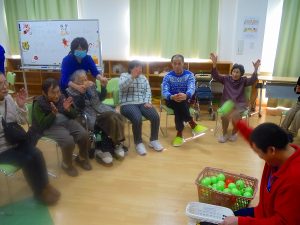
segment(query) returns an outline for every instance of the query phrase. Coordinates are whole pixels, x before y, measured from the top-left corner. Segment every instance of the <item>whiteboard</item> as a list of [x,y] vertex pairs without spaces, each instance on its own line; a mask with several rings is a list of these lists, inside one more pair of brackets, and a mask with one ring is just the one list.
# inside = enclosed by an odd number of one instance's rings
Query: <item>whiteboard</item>
[[62,60],[70,51],[70,46],[73,39],[77,37],[84,37],[87,41],[89,45],[88,53],[93,59],[97,67],[101,69],[102,68],[101,45],[99,33],[99,20],[39,20],[35,21],[31,20],[32,21],[18,21],[19,42],[22,65],[23,68],[35,68],[39,69],[60,68]]

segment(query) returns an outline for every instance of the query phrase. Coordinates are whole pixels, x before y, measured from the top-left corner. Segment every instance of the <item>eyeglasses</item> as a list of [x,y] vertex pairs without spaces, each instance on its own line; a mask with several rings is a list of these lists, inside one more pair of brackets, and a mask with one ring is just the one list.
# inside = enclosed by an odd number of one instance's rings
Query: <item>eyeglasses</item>
[[2,82],[0,82],[0,89],[3,89],[5,85],[6,88],[7,86],[8,88],[9,84],[6,80]]

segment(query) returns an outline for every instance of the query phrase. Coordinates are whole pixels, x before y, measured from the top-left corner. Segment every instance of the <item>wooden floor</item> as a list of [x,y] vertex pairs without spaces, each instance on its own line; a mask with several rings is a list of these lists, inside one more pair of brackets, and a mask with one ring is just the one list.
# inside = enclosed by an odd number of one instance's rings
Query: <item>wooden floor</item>
[[[68,224],[77,225],[87,224],[92,225],[97,225],[101,224],[112,225],[128,224],[133,225],[156,225],[161,224],[165,225],[186,224],[188,220],[185,214],[185,207],[189,201],[197,201],[197,190],[194,181],[201,170],[207,166],[223,169],[227,171],[249,175],[260,179],[261,172],[264,164],[250,148],[240,136],[237,142],[219,144],[213,134],[215,123],[204,118],[199,122],[209,128],[208,132],[203,136],[191,141],[187,142],[182,146],[177,148],[171,146],[171,142],[175,135],[173,118],[169,117],[169,137],[163,137],[160,133],[160,140],[166,149],[161,154],[148,149],[148,154],[144,157],[137,155],[132,144],[127,157],[124,161],[114,161],[113,167],[105,167],[92,160],[93,171],[84,171],[79,168],[80,176],[76,178],[67,177],[62,171],[58,179],[51,179],[52,183],[62,192],[62,198],[57,205],[49,208],[52,217],[55,225],[64,225]],[[14,201],[32,195],[25,181],[21,180],[12,180],[13,185]],[[39,146],[43,151],[50,169],[57,169],[54,145],[47,143],[39,142]],[[260,118],[256,115],[250,118],[251,127],[266,121],[279,123],[279,116],[269,116]],[[0,179],[1,195],[0,204],[6,201],[7,191],[4,184],[3,175]],[[147,121],[143,125],[144,142],[148,144],[149,125]],[[191,131],[188,126],[183,133],[185,137],[191,136]],[[164,114],[160,125],[165,126],[165,116]],[[257,194],[252,204],[256,204],[258,200]]]

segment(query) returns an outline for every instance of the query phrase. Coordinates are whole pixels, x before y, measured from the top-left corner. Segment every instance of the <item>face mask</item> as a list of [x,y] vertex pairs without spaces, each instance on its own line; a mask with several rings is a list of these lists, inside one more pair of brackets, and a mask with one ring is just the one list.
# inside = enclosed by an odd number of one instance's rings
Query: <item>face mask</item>
[[74,56],[82,59],[83,58],[84,58],[87,54],[86,50],[75,50],[74,52]]

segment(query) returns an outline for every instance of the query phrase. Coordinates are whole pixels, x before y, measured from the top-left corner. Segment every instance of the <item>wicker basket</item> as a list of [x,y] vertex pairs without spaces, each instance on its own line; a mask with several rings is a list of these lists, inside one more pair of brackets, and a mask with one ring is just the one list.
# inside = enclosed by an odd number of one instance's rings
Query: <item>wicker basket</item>
[[[222,206],[232,209],[234,211],[244,208],[248,207],[248,206],[253,199],[256,193],[258,185],[258,179],[241,174],[239,175],[223,171],[224,170],[214,168],[206,167],[198,176],[195,182],[197,186],[198,192],[199,202]],[[215,176],[220,173],[223,173],[227,179],[231,179],[236,180],[240,179],[244,181],[245,185],[250,187],[254,189],[253,196],[250,198],[241,196],[237,196],[230,194],[224,193],[202,185],[199,181],[200,180],[205,177],[211,176]]]

